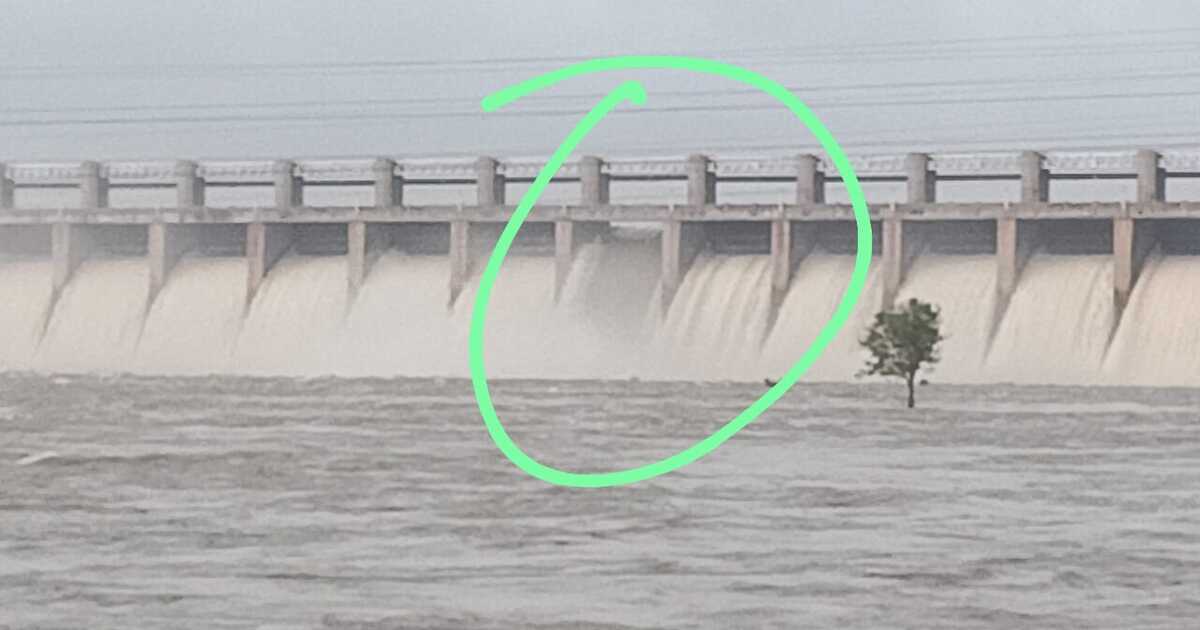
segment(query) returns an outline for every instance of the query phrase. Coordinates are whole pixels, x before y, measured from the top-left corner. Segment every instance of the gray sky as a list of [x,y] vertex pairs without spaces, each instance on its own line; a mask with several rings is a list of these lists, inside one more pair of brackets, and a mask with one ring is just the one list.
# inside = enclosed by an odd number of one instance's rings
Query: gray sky
[[[744,65],[794,88],[852,153],[1040,148],[1200,146],[1200,4],[1186,0],[1145,2],[763,2],[529,2],[513,3],[294,0],[216,2],[7,0],[0,12],[0,160],[465,155],[546,155],[599,95],[632,75],[581,78],[511,107],[513,114],[481,114],[477,101],[492,90],[566,64],[566,58],[642,53],[698,55]],[[765,96],[737,92],[740,86],[721,79],[667,72],[645,72],[649,111],[614,114],[588,140],[583,149],[606,155],[677,155],[699,150],[783,154],[814,145],[806,130]]]

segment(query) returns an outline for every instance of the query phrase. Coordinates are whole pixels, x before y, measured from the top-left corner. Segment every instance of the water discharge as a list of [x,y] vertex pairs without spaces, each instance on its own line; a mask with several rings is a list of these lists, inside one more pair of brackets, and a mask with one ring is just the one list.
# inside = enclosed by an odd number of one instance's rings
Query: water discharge
[[[223,374],[390,376],[465,376],[470,312],[478,282],[478,271],[452,306],[448,298],[449,258],[388,250],[375,259],[356,298],[348,304],[345,257],[287,255],[272,269],[248,309],[245,305],[246,268],[244,258],[186,257],[173,268],[164,287],[147,309],[147,274],[143,258],[86,260],[67,285],[50,313],[51,264],[44,259],[0,262],[0,369],[52,372],[133,372],[153,374]],[[581,245],[558,299],[554,297],[555,265],[552,256],[512,255],[503,265],[489,312],[485,354],[490,373],[502,378],[528,377],[754,381],[784,373],[829,317],[844,292],[854,257],[818,249],[800,261],[772,326],[767,256],[702,253],[694,260],[665,316],[661,311],[659,244],[653,233],[619,229],[611,237]],[[1115,330],[1111,293],[1110,256],[1034,254],[1023,270],[1011,302],[994,323],[995,265],[993,256],[924,254],[914,258],[897,298],[919,297],[942,306],[946,339],[942,362],[928,378],[936,382],[1200,385],[1200,358],[1187,350],[1200,344],[1200,289],[1188,280],[1200,271],[1200,257],[1152,255],[1143,268],[1125,314]],[[855,342],[880,302],[880,277],[874,265],[856,313],[805,378],[811,381],[851,381],[865,358]]]

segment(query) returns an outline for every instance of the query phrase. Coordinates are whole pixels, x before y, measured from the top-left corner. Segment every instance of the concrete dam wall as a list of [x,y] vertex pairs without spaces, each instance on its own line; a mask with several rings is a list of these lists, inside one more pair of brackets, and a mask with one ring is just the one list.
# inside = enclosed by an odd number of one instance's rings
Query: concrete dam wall
[[[480,270],[517,198],[541,164],[485,158],[469,162],[404,161],[16,164],[0,168],[0,370],[232,373],[299,375],[465,376],[467,329]],[[1189,183],[1200,181],[1200,157],[1144,150],[1111,154],[1031,153],[966,156],[914,154],[852,159],[871,202],[875,254],[866,291],[849,326],[809,372],[809,380],[848,380],[864,362],[855,340],[874,311],[912,295],[942,306],[947,340],[934,380],[946,382],[1032,382],[1200,386],[1200,204],[1186,199]],[[834,202],[840,181],[818,157],[715,160],[699,155],[677,160],[579,160],[564,167],[525,225],[495,285],[485,348],[490,372],[497,377],[717,379],[757,379],[786,371],[816,335],[843,295],[854,262],[855,230],[850,206]],[[1063,201],[1077,181],[1128,184],[1127,199]],[[997,200],[951,201],[973,183]],[[891,187],[893,200],[874,201],[871,187]],[[657,185],[660,198],[640,192]]]

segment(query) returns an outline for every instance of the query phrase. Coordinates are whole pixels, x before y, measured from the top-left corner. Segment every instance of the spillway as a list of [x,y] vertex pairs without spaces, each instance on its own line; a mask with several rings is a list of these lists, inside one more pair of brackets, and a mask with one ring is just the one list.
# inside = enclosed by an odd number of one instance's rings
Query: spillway
[[1095,382],[1100,377],[1100,369],[1115,317],[1111,293],[1112,260],[1106,256],[1034,255],[1022,273],[1021,282],[1000,323],[985,362],[984,377],[991,381],[1029,383]]
[[243,323],[244,310],[246,265],[242,258],[184,258],[172,271],[170,280],[156,298],[146,316],[134,361],[134,371],[146,373],[179,374],[199,374],[220,373],[231,369],[233,350]]
[[51,280],[52,266],[49,261],[13,261],[0,264],[0,295],[4,296],[0,313],[0,363],[0,369],[17,370],[30,368],[33,356],[36,351],[51,298],[52,288]]
[[60,371],[96,371],[127,369],[133,363],[148,298],[148,272],[142,259],[97,259],[84,262],[75,273],[73,281],[66,286],[58,300],[34,357],[33,364],[38,369]]
[[1164,256],[1160,254],[1148,259],[1106,358],[1103,373],[1107,382],[1146,385],[1194,386],[1200,371],[1200,290],[1200,256]]
[[[288,254],[277,262],[247,306],[245,258],[186,256],[173,267],[164,286],[148,306],[147,273],[143,260],[117,257],[85,260],[52,305],[49,262],[19,259],[0,264],[0,289],[8,298],[0,309],[0,367],[54,372],[109,371],[179,374],[232,373],[303,376],[467,376],[467,338],[483,260],[477,260],[460,296],[451,304],[447,288],[449,258],[388,249],[374,259],[353,301],[347,288],[347,257]],[[772,314],[769,256],[702,251],[691,263],[669,308],[662,312],[659,243],[655,237],[633,233],[581,245],[556,300],[554,257],[512,254],[505,262],[492,294],[485,330],[485,364],[493,377],[620,378],[711,380],[756,380],[783,374],[815,338],[843,296],[855,258],[818,248],[799,260],[787,292]],[[923,253],[914,258],[896,295],[899,302],[915,296],[942,308],[944,341],[941,363],[925,377],[936,382],[1099,383],[1195,385],[1200,371],[1200,287],[1200,257],[1155,253],[1148,258],[1122,318],[1112,304],[1112,257],[1101,255],[1063,255],[1040,252],[1028,259],[1007,308],[997,309],[994,256]],[[878,257],[849,324],[805,376],[811,381],[853,380],[866,359],[857,341],[880,304],[882,279]]]

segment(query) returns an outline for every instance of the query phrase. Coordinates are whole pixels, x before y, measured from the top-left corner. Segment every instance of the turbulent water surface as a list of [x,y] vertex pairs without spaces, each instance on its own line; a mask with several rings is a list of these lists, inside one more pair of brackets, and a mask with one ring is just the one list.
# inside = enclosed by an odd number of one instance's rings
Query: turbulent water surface
[[[591,490],[556,488],[522,475],[494,449],[475,412],[468,382],[456,380],[260,380],[233,378],[56,377],[6,375],[0,384],[0,627],[7,628],[1092,628],[1187,628],[1200,614],[1200,390],[931,386],[921,389],[922,409],[902,411],[896,388],[876,385],[803,385],[712,456],[679,472],[631,487]],[[674,383],[505,381],[492,390],[517,442],[547,463],[576,470],[602,470],[642,463],[670,454],[708,433],[763,389],[754,386]]]

